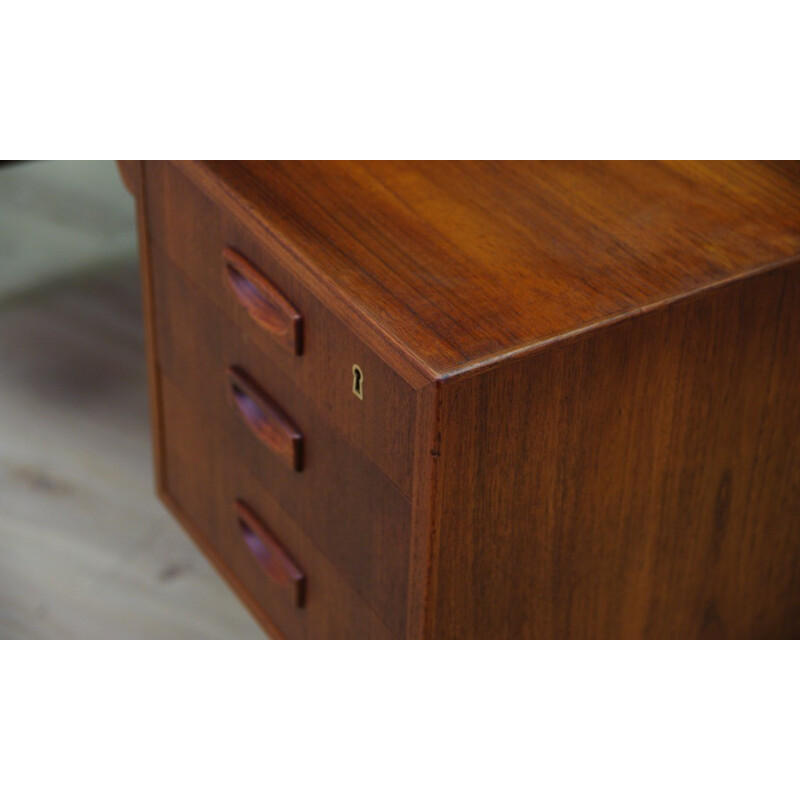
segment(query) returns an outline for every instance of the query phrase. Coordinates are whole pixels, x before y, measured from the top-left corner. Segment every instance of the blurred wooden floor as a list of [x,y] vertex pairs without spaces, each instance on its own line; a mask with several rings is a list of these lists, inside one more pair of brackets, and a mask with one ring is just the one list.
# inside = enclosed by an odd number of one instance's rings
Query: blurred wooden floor
[[[72,278],[50,272],[45,284],[0,298],[0,638],[261,638],[262,631],[154,497],[137,265],[131,252],[118,249],[109,268],[102,269],[102,255],[96,255],[95,271]],[[8,260],[0,266],[6,280],[19,290],[25,280],[12,281]],[[0,233],[9,239],[8,218],[0,215]],[[57,242],[50,241],[49,252],[57,253]],[[73,202],[80,204],[79,186]]]

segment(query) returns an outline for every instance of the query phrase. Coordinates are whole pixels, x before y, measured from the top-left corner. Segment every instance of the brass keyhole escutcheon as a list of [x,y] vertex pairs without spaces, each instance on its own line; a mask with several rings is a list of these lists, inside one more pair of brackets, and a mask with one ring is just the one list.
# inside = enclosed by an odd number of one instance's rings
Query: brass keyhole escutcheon
[[363,400],[363,371],[358,365],[354,364],[352,367],[353,377],[353,393],[361,400]]

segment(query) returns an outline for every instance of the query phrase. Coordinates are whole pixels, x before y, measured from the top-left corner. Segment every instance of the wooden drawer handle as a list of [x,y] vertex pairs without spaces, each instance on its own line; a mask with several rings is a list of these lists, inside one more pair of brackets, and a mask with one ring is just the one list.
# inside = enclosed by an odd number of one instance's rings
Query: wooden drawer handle
[[254,321],[294,354],[298,355],[302,353],[303,316],[275,286],[241,255],[230,247],[225,247],[222,254],[224,274],[234,293]]
[[303,449],[303,436],[294,424],[268,395],[264,393],[247,373],[239,367],[230,367],[227,372],[231,399],[235,408],[254,435],[294,471],[302,471]]
[[306,581],[305,575],[276,540],[267,528],[244,502],[237,500],[233,505],[241,534],[247,546],[268,577],[276,584],[285,589],[294,606],[301,608],[305,605]]

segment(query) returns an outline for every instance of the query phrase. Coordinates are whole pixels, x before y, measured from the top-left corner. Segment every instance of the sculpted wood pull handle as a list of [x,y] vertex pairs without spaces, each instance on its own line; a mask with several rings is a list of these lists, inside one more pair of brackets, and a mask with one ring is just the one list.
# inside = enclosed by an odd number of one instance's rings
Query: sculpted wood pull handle
[[255,436],[281,459],[287,466],[296,471],[302,471],[303,443],[303,436],[294,424],[268,395],[267,396],[245,371],[238,367],[230,367],[227,372],[231,397],[234,407]]
[[235,294],[248,313],[259,326],[271,334],[276,340],[293,353],[299,356],[302,352],[303,316],[276,287],[241,255],[231,248],[225,247],[222,254],[224,275]]
[[254,557],[269,578],[276,584],[285,589],[294,606],[301,608],[305,605],[306,581],[305,575],[276,540],[267,528],[244,502],[238,500],[233,504],[241,535]]

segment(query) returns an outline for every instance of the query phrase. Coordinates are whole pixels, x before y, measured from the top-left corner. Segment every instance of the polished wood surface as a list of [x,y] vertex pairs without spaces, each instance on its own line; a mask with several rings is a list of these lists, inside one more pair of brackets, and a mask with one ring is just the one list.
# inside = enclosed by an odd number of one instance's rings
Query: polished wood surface
[[343,162],[216,162],[182,165],[186,173],[212,187],[216,198],[241,205],[297,256],[304,272],[334,305],[341,301],[347,312],[367,319],[381,340],[394,344],[395,354],[433,378],[473,368],[513,352],[530,350],[589,326],[598,325],[795,255],[800,251],[800,167],[796,164],[665,162]]
[[241,533],[248,547],[270,580],[286,589],[296,607],[301,608],[305,605],[306,576],[255,512],[243,500],[236,500],[233,504]]
[[[192,292],[194,285],[269,362],[271,371],[283,374],[303,395],[314,402],[319,413],[396,484],[407,497],[412,493],[413,428],[416,387],[391,367],[365,340],[354,333],[352,316],[337,317],[298,277],[302,270],[297,261],[272,238],[240,220],[228,204],[217,205],[169,162],[147,162],[145,195],[149,246],[181,271],[188,281],[180,291]],[[244,256],[286,297],[304,318],[303,354],[298,357],[279,343],[252,318],[230,289],[219,265],[224,247],[231,247]],[[370,402],[354,402],[352,365],[360,365],[369,388]],[[199,334],[198,346],[204,346],[205,334]]]
[[296,426],[286,414],[268,395],[246,371],[237,366],[229,366],[227,370],[229,390],[229,398],[242,419],[258,439],[275,454],[291,469],[301,472],[303,461],[303,436]]
[[255,322],[293,353],[299,356],[302,352],[302,315],[275,286],[271,283],[245,258],[231,248],[224,248],[222,254],[222,259],[225,278],[238,299]]
[[[223,443],[215,458],[234,458],[249,466],[272,496],[371,605],[382,614],[389,627],[398,632],[404,631],[411,505],[409,500],[383,473],[319,414],[315,405],[275,368],[239,329],[229,323],[156,249],[153,256],[155,283],[155,327],[158,333],[157,359],[160,373],[173,381],[178,390],[206,421],[190,435],[195,440],[216,428]],[[302,472],[293,470],[286,453],[264,445],[230,400],[229,374],[232,366],[245,373],[286,413],[303,436]],[[341,388],[354,405],[359,404],[348,384]],[[226,514],[233,498],[222,500]],[[170,442],[168,430],[162,435]]]
[[[385,163],[147,162],[140,171],[146,279],[149,288],[156,435],[162,443],[162,494],[268,628],[288,636],[529,637],[780,637],[800,633],[800,295],[800,171],[795,164],[727,163]],[[242,369],[303,434],[303,471],[289,470],[233,411],[226,377]],[[309,609],[297,609],[271,587],[229,516],[232,501],[245,502],[307,574]],[[221,262],[233,250],[282,297],[302,316],[302,356],[279,340],[231,286]]]
[[[800,635],[800,266],[794,265],[618,325],[477,376],[443,385],[439,401],[441,442],[434,493],[434,565],[423,632],[429,636],[530,637],[795,637]],[[524,397],[526,402],[511,406],[509,397]]]
[[[265,629],[274,637],[305,638],[392,638],[405,634],[391,629],[361,596],[356,586],[325,555],[304,529],[283,507],[258,474],[232,455],[228,442],[187,400],[167,376],[160,378],[162,403],[160,415],[165,432],[162,498],[221,573],[233,586]],[[298,608],[293,597],[268,577],[241,535],[238,515],[234,504],[237,500],[246,504],[269,529],[306,578],[303,608]]]

